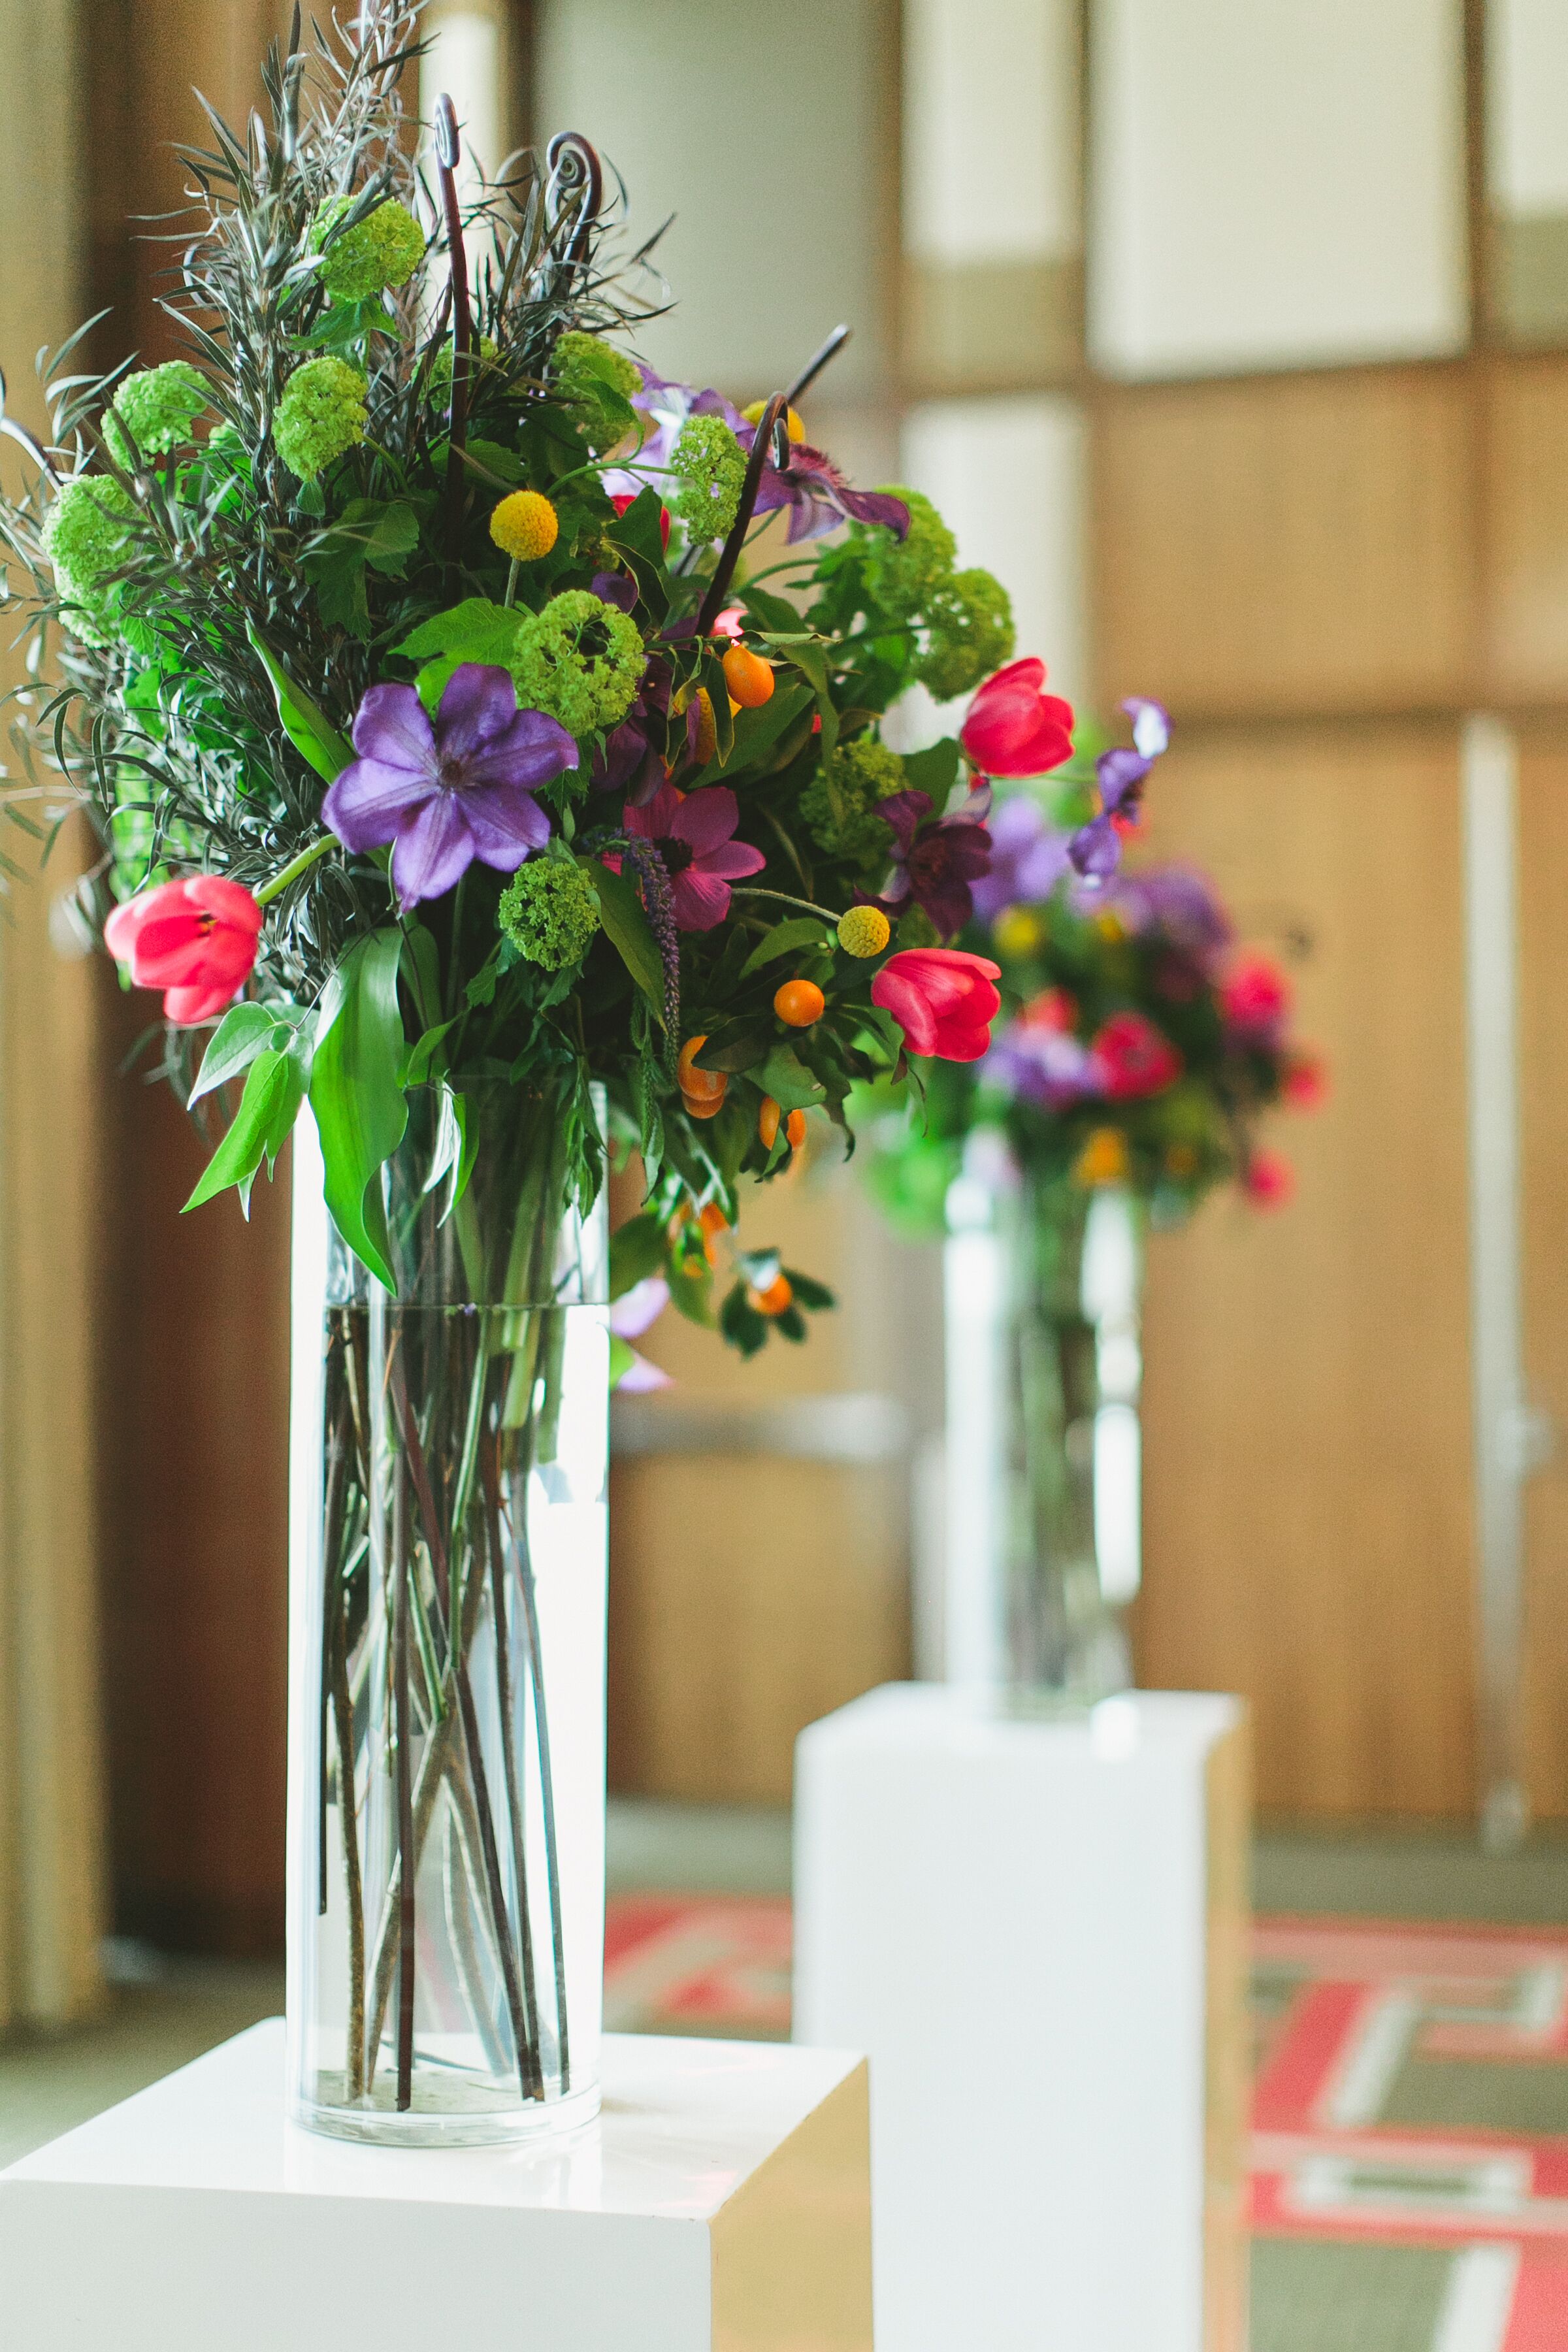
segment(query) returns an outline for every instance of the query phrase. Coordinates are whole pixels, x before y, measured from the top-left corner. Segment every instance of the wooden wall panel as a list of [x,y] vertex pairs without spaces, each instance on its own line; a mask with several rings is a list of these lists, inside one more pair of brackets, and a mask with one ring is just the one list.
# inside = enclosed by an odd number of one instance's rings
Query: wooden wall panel
[[1563,1013],[1568,999],[1568,727],[1560,724],[1553,736],[1531,733],[1523,743],[1520,779],[1521,1071],[1526,1392],[1557,1425],[1559,1450],[1525,1488],[1526,1575],[1522,1695],[1526,1784],[1533,1811],[1549,1818],[1568,1815],[1568,1452],[1562,1451],[1568,1430],[1568,1026]]
[[1568,693],[1568,359],[1556,358],[1501,362],[1488,371],[1487,646],[1489,695],[1505,701],[1562,701]]
[[1101,389],[1095,410],[1093,634],[1110,688],[1160,696],[1188,719],[1462,708],[1469,677],[1473,605],[1472,397],[1460,372],[1441,368],[1341,373],[1122,391]]
[[1182,740],[1152,794],[1153,848],[1188,856],[1215,875],[1247,936],[1299,922],[1314,940],[1299,977],[1301,1028],[1328,1051],[1333,1094],[1318,1116],[1279,1123],[1300,1177],[1294,1204],[1265,1217],[1229,1199],[1212,1202],[1189,1228],[1152,1241],[1146,1329],[1146,1581],[1137,1625],[1142,1679],[1155,1685],[1237,1689],[1256,1708],[1258,1802],[1267,1809],[1320,1815],[1465,1814],[1473,1801],[1473,1628],[1463,987],[1457,742],[1449,730],[1341,729]]

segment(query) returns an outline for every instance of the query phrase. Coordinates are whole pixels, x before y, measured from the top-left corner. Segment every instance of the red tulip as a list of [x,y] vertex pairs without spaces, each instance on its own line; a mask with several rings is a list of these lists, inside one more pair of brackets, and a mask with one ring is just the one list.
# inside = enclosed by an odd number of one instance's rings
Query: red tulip
[[1290,983],[1285,973],[1268,956],[1250,955],[1240,958],[1221,990],[1223,1013],[1229,1028],[1244,1036],[1267,1040],[1276,1034],[1289,1013],[1291,998]]
[[1254,1206],[1261,1210],[1269,1210],[1285,1206],[1295,1192],[1295,1173],[1290,1162],[1280,1153],[1268,1150],[1260,1150],[1253,1154],[1245,1169],[1244,1182],[1246,1194]]
[[254,968],[264,912],[247,889],[222,877],[203,874],[160,885],[116,907],[104,927],[104,941],[112,956],[129,966],[135,985],[164,990],[164,1017],[181,1026],[210,1019],[232,1002]]
[[915,1054],[956,1061],[977,1060],[990,1049],[990,1026],[1000,1009],[1000,994],[993,983],[1001,975],[998,964],[967,951],[933,948],[904,950],[891,957],[871,982],[871,1002],[889,1013],[903,1029],[908,1048]]
[[1182,1055],[1160,1030],[1136,1011],[1128,1010],[1110,1016],[1091,1041],[1090,1050],[1102,1073],[1103,1093],[1112,1100],[1133,1099],[1163,1091],[1181,1076],[1183,1066]]
[[979,772],[991,776],[1033,777],[1062,764],[1072,753],[1073,710],[1066,700],[1045,693],[1046,666],[1038,657],[1026,657],[1006,666],[983,685],[974,695],[960,736],[964,751]]

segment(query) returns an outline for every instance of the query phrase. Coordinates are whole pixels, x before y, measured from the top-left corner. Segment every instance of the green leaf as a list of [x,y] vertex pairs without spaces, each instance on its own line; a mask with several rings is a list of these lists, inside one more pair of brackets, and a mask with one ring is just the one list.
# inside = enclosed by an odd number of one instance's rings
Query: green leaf
[[774,645],[782,658],[798,669],[814,689],[822,723],[820,743],[825,759],[837,745],[839,723],[838,713],[832,700],[825,643],[818,638],[807,643],[793,642],[789,637],[769,632],[766,641]]
[[921,751],[905,755],[905,767],[910,788],[926,793],[931,801],[933,809],[938,814],[944,809],[958,772],[959,745],[955,740],[945,739]]
[[707,1040],[695,1060],[696,1066],[706,1070],[735,1076],[750,1070],[765,1059],[775,1036],[772,1021],[760,1019],[729,1024]]
[[783,1270],[790,1282],[796,1303],[802,1307],[815,1311],[833,1308],[837,1305],[837,1295],[824,1284],[795,1268],[786,1266]]
[[624,872],[618,875],[601,864],[594,871],[593,877],[599,899],[603,928],[663,1025],[665,979],[662,959],[634,884]]
[[651,1211],[643,1211],[616,1230],[610,1241],[609,1297],[614,1300],[648,1276],[665,1271],[667,1254],[664,1228],[658,1217]]
[[464,463],[474,472],[489,477],[500,484],[516,486],[526,481],[527,467],[517,453],[502,445],[481,437],[468,440],[462,454]]
[[800,631],[801,614],[785,598],[751,584],[745,584],[737,589],[736,599],[764,631],[771,631],[787,636]]
[[644,486],[625,513],[606,527],[605,535],[610,543],[642,558],[644,562],[657,570],[662,568],[664,560],[660,518],[661,499],[652,486]]
[[269,1047],[262,1050],[250,1064],[241,1101],[235,1118],[184,1206],[184,1213],[196,1208],[233,1184],[247,1186],[266,1153],[279,1109],[289,1091],[289,1055]]
[[778,1044],[756,1076],[756,1083],[778,1101],[784,1114],[795,1108],[806,1108],[823,1101],[826,1090],[802,1064],[790,1045]]
[[388,1259],[389,1244],[379,1188],[371,1182],[402,1139],[407,1121],[407,1104],[398,1078],[405,1049],[396,984],[404,941],[400,929],[388,927],[352,948],[333,975],[324,997],[309,1092],[321,1142],[327,1203],[342,1237],[389,1291],[395,1286]]
[[636,1354],[628,1342],[613,1332],[610,1336],[609,1359],[609,1387],[614,1390],[637,1360]]
[[777,923],[760,940],[750,954],[739,976],[742,981],[771,961],[805,946],[822,946],[826,928],[819,919],[797,916]]
[[314,701],[286,675],[279,662],[257,634],[253,625],[247,624],[248,640],[267,671],[274,691],[280,719],[286,733],[307,762],[330,783],[353,758],[353,747],[330,723]]
[[[767,703],[756,709],[742,710],[734,719],[732,750],[727,762],[722,763],[726,776],[731,781],[758,765],[805,713],[814,699],[812,689],[803,682],[779,686]],[[695,782],[700,784],[720,779],[721,762],[716,758],[702,770]]]
[[271,1040],[279,1024],[272,1009],[251,1002],[233,1005],[220,1023],[210,1042],[188,1100],[193,1105],[235,1077],[250,1066]]
[[524,614],[477,596],[429,617],[392,650],[414,658],[455,655],[458,660],[507,667]]

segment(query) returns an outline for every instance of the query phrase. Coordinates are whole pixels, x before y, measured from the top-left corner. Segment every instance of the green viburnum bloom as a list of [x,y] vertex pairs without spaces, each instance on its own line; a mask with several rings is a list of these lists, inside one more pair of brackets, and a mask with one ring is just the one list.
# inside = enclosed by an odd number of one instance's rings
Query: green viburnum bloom
[[705,542],[726,536],[734,521],[745,478],[746,458],[732,431],[720,416],[692,415],[683,425],[671,457],[670,470],[680,486],[670,501],[673,510],[693,539]]
[[163,454],[191,440],[195,419],[209,405],[208,385],[198,371],[187,362],[174,361],[132,373],[120,384],[103,426],[105,438],[114,457],[128,468],[142,459]]
[[[449,401],[454,365],[451,341],[448,338],[443,342],[431,360],[427,379],[432,395],[443,405]],[[470,354],[470,384],[476,366],[493,364],[500,355],[500,347],[493,337],[480,334],[477,354]]]
[[588,876],[577,863],[561,859],[536,858],[523,864],[501,896],[498,911],[499,927],[526,959],[553,972],[580,963],[601,923],[596,892]]
[[945,700],[967,693],[1013,657],[1016,643],[1011,603],[1004,585],[986,571],[976,568],[955,572],[928,607],[929,636],[926,650],[915,666],[915,676],[938,700]]
[[864,878],[876,879],[889,862],[895,839],[888,823],[877,814],[877,803],[909,787],[902,759],[872,737],[863,736],[836,748],[801,796],[800,809],[815,843],[828,858],[852,865]]
[[882,533],[873,559],[876,582],[886,607],[900,621],[924,611],[939,592],[950,583],[956,550],[955,539],[931,501],[921,494],[901,486],[881,486],[880,495],[892,495],[906,504],[910,514],[910,530],[903,542]]
[[69,610],[62,615],[65,625],[83,643],[104,647],[118,639],[116,587],[104,582],[128,561],[134,541],[127,525],[137,510],[133,499],[117,481],[106,477],[79,476],[63,485],[51,508],[44,528],[43,545],[54,572],[57,590]]
[[363,442],[367,425],[367,380],[361,373],[338,357],[321,356],[303,363],[289,378],[274,419],[274,440],[282,461],[303,480],[310,480],[349,448]]
[[629,413],[630,395],[639,388],[642,375],[633,362],[600,337],[580,331],[571,331],[560,336],[554,347],[552,368],[555,388],[561,400],[576,413],[577,423],[587,444],[595,454],[611,447],[626,435],[634,420]]
[[556,718],[580,743],[596,730],[611,730],[620,721],[635,698],[647,660],[642,637],[631,617],[584,589],[558,593],[537,614],[523,616],[510,666],[521,708],[538,709]]
[[406,281],[422,258],[426,246],[425,233],[405,205],[390,196],[353,226],[334,236],[330,233],[356,200],[352,194],[330,199],[317,214],[311,235],[311,250],[324,255],[320,279],[330,296],[348,300],[366,300]]

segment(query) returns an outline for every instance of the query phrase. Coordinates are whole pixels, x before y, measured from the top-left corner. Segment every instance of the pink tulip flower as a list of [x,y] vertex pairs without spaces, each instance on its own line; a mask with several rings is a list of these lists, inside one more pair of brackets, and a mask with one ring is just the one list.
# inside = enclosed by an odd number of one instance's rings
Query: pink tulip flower
[[128,966],[135,985],[164,990],[164,1018],[178,1025],[194,1025],[215,1016],[235,999],[254,968],[264,912],[249,890],[220,876],[201,874],[157,886],[116,907],[104,927],[104,943],[116,960]]
[[870,992],[873,1003],[891,1013],[903,1030],[909,1050],[917,1055],[957,1061],[979,1060],[990,1048],[990,1024],[1000,1010],[1000,994],[993,983],[1000,975],[1000,967],[989,960],[963,950],[935,948],[904,950],[892,956],[873,979]]
[[1066,699],[1045,693],[1046,666],[1038,657],[1026,657],[1005,667],[979,688],[973,699],[961,733],[963,751],[977,771],[992,777],[1034,777],[1060,765],[1072,754],[1073,710]]

